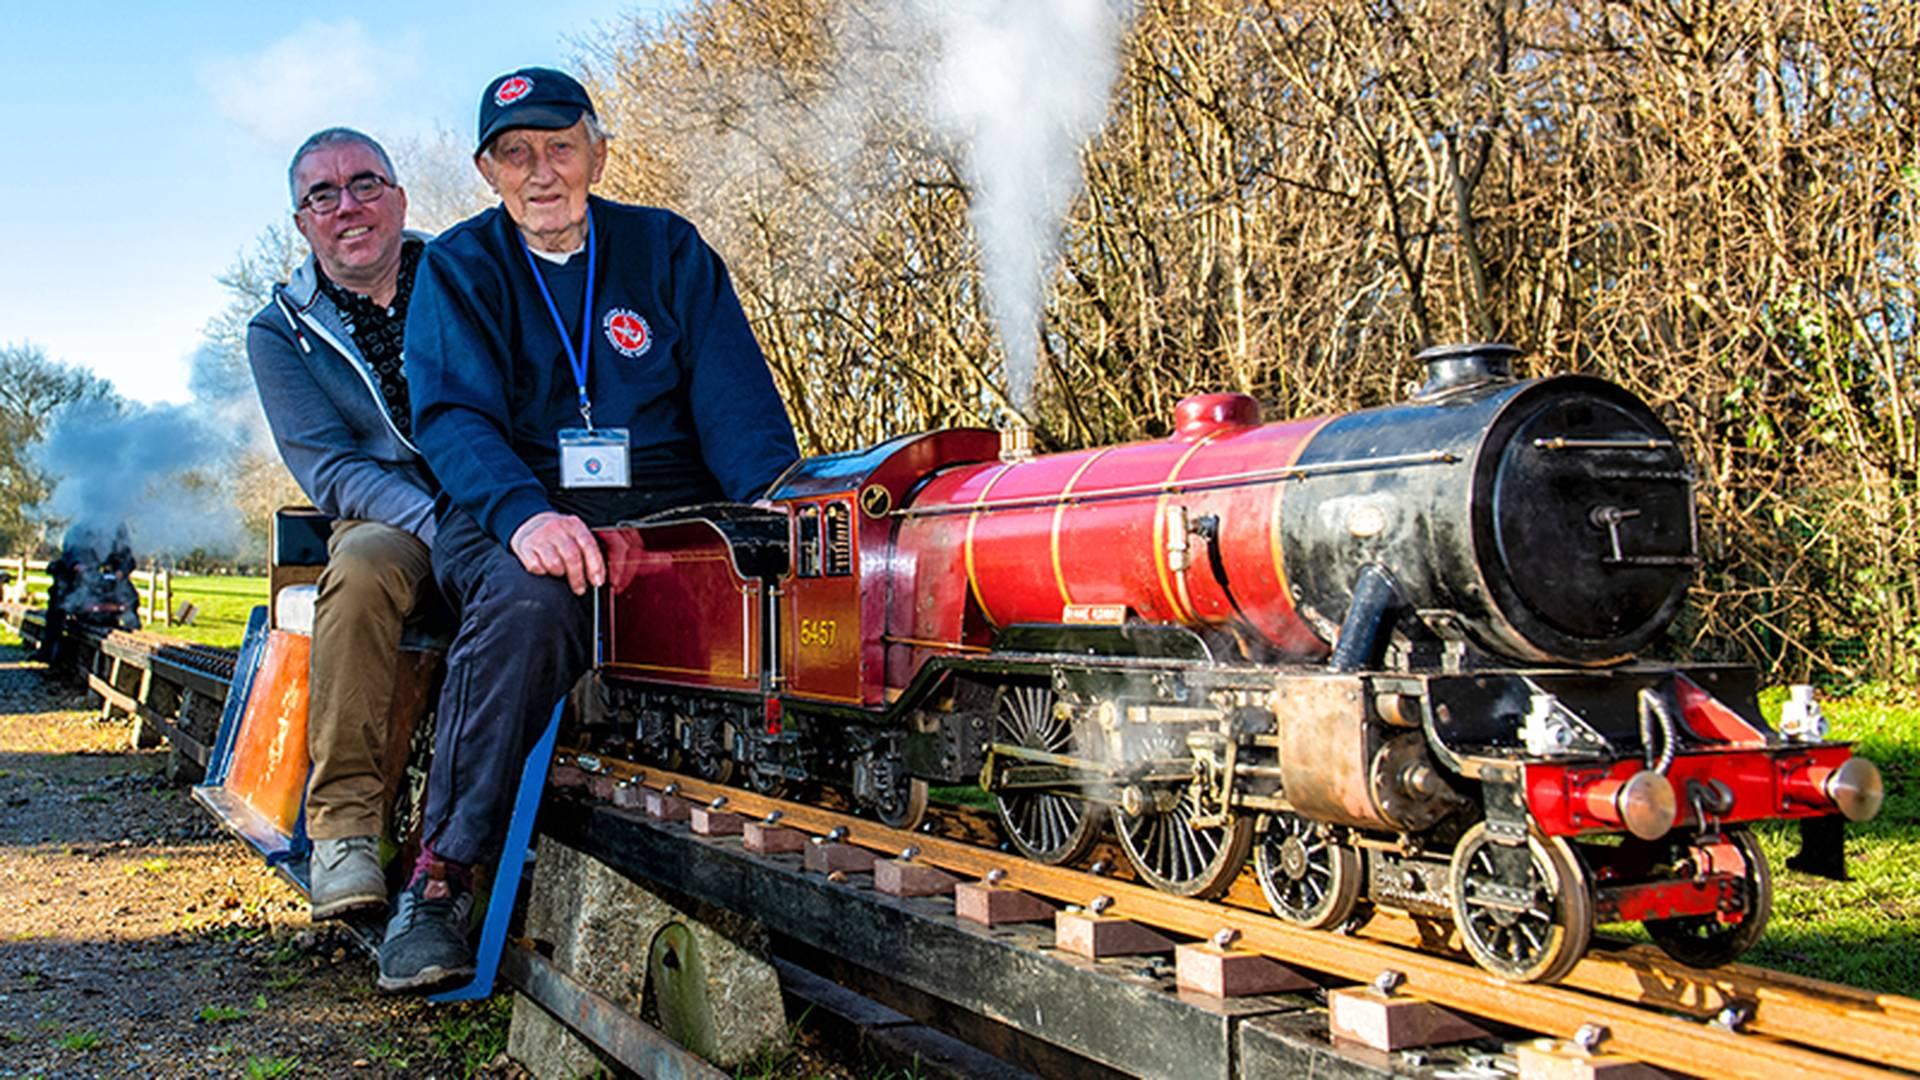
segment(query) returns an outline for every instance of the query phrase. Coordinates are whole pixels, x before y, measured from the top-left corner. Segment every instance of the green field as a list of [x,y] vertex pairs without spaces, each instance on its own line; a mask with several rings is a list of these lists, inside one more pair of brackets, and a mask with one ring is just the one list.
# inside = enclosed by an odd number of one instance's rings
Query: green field
[[242,643],[251,609],[268,601],[268,580],[264,577],[216,576],[191,576],[179,575],[174,577],[174,599],[176,607],[184,600],[190,600],[198,608],[192,625],[154,626],[150,629],[204,643],[236,648]]
[[[191,602],[197,608],[191,624],[169,626],[157,621],[145,625],[147,629],[207,644],[236,648],[241,644],[252,607],[267,603],[268,579],[264,577],[174,575],[173,580],[173,605],[176,610],[184,603]],[[29,606],[43,606],[50,580],[44,573],[32,573],[27,577],[32,594]],[[142,617],[145,621],[146,597],[144,580],[137,580],[142,600]]]
[[[1868,689],[1849,698],[1821,703],[1835,738],[1856,740],[1859,752],[1881,766],[1888,796],[1879,817],[1870,823],[1848,826],[1849,882],[1835,883],[1784,869],[1785,860],[1798,848],[1798,831],[1789,825],[1764,826],[1758,834],[1775,873],[1774,915],[1764,935],[1747,959],[1752,963],[1907,996],[1920,996],[1920,704],[1911,693],[1902,695]],[[1771,691],[1762,697],[1769,720],[1777,720],[1783,692]]]

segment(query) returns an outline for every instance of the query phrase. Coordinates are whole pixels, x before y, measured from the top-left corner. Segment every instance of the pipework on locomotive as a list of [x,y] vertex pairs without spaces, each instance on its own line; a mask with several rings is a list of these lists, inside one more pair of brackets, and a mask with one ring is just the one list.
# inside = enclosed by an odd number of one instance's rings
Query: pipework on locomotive
[[1814,731],[1774,732],[1761,717],[1753,668],[1636,660],[1679,613],[1698,561],[1692,472],[1674,438],[1646,404],[1618,386],[1582,375],[1513,380],[1509,345],[1430,348],[1427,382],[1403,402],[1343,415],[1263,423],[1251,397],[1209,393],[1180,402],[1169,438],[1070,453],[1033,455],[977,428],[936,431],[798,463],[774,487],[771,508],[695,507],[599,531],[608,559],[597,664],[580,697],[581,738],[599,752],[780,792],[838,786],[891,826],[916,825],[933,785],[978,784],[993,797],[1010,846],[1041,863],[1080,861],[1109,829],[1138,878],[1172,894],[1222,894],[1249,861],[1275,914],[1307,928],[1352,927],[1377,905],[1452,920],[1474,961],[1507,979],[1555,980],[1573,968],[1598,922],[1639,921],[1674,958],[1701,967],[1731,961],[1761,936],[1770,908],[1770,869],[1748,826],[1772,818],[1873,817],[1882,797],[1877,768]]

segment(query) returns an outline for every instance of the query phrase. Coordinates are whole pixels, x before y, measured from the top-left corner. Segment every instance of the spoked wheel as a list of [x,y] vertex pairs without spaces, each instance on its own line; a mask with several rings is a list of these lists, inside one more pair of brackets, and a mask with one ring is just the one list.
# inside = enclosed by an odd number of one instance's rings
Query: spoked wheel
[[702,780],[723,784],[731,782],[736,769],[730,752],[734,739],[734,727],[730,721],[713,721],[682,716],[675,719],[679,732],[678,744],[684,748],[681,754],[681,766]]
[[[1769,919],[1772,898],[1770,867],[1758,842],[1747,829],[1726,829],[1724,835],[1745,866],[1739,886],[1744,915],[1738,923],[1724,923],[1716,915],[1697,915],[1645,921],[1645,926],[1655,943],[1671,957],[1692,967],[1707,968],[1722,965],[1739,957],[1759,939]],[[1690,841],[1675,844],[1674,858],[1685,858]]]
[[1247,860],[1254,833],[1252,820],[1242,815],[1223,826],[1196,828],[1190,823],[1200,812],[1197,787],[1189,784],[1171,810],[1150,810],[1134,816],[1121,809],[1115,812],[1116,831],[1126,857],[1143,880],[1162,891],[1188,897],[1211,898],[1224,893]]
[[1256,876],[1272,910],[1285,920],[1314,930],[1342,925],[1356,910],[1362,882],[1362,866],[1359,852],[1342,841],[1331,826],[1285,812],[1271,815],[1255,846]]
[[1468,831],[1455,851],[1450,878],[1450,899],[1455,922],[1468,951],[1480,966],[1505,978],[1521,982],[1553,981],[1567,974],[1583,955],[1591,937],[1593,916],[1590,892],[1578,857],[1564,838],[1549,838],[1530,830],[1527,843],[1528,869],[1524,885],[1503,883],[1499,870],[1503,854],[1483,821]]
[[[1086,855],[1097,840],[1105,820],[1104,806],[1075,797],[1054,792],[1020,791],[997,795],[996,804],[1001,824],[1014,848],[1026,858],[1053,865],[1075,862]],[[1057,754],[1073,754],[1071,722],[1054,715],[1052,692],[1043,686],[1011,686],[1000,689],[996,705],[996,737],[1000,741]]]

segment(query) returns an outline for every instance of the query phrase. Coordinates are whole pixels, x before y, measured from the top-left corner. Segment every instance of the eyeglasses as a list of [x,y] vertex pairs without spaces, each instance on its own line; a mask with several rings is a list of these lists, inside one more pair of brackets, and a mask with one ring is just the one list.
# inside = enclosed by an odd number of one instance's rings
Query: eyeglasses
[[381,199],[387,189],[396,185],[383,177],[370,173],[352,177],[344,188],[328,186],[315,189],[299,202],[297,209],[309,211],[322,216],[331,214],[339,208],[342,200],[342,192],[349,194],[361,205],[368,205]]

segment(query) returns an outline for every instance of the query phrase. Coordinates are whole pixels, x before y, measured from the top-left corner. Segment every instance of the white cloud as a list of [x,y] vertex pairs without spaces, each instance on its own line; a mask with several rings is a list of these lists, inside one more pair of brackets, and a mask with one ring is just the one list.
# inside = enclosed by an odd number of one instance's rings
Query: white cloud
[[212,58],[199,64],[199,81],[221,113],[275,146],[290,145],[315,130],[373,112],[386,112],[388,103],[381,100],[398,82],[410,76],[416,67],[408,42],[375,42],[357,19],[329,23],[311,22],[253,53]]

